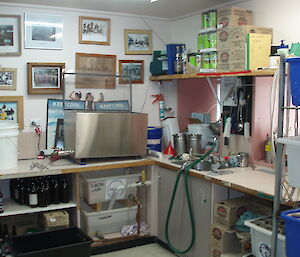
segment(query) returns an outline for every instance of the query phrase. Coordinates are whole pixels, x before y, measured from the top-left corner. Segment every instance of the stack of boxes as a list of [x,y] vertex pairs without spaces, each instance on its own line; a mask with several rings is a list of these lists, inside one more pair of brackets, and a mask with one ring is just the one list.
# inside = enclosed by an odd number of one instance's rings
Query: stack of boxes
[[218,9],[217,16],[217,34],[218,70],[223,71],[251,70],[268,66],[273,29],[269,28],[253,26],[252,23],[252,11],[242,8],[228,7],[224,8]]

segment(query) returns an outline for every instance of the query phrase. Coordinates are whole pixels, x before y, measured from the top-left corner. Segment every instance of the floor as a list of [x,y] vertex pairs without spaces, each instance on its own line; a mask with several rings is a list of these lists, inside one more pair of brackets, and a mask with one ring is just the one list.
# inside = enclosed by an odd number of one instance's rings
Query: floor
[[146,245],[140,246],[114,252],[96,255],[92,256],[93,257],[142,257],[140,256],[147,257],[174,257],[175,255],[171,253],[167,250],[157,244],[148,244]]

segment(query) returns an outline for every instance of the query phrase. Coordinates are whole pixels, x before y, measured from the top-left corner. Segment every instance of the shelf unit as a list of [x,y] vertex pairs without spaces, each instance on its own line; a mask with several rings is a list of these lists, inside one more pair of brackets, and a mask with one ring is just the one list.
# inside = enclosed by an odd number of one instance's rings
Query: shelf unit
[[162,81],[166,80],[183,79],[189,79],[210,78],[218,78],[222,77],[239,76],[273,76],[276,70],[277,69],[261,69],[263,70],[246,71],[226,72],[207,73],[203,73],[183,74],[161,75],[159,76],[151,76],[150,79],[152,81]]
[[28,206],[24,205],[21,205],[17,203],[11,199],[7,198],[8,199],[4,199],[4,203],[5,209],[3,213],[0,216],[1,217],[16,215],[27,214],[32,213],[43,212],[48,211],[65,209],[69,208],[73,208],[77,206],[78,205],[74,202],[56,204],[52,204],[46,207],[40,207],[32,208]]

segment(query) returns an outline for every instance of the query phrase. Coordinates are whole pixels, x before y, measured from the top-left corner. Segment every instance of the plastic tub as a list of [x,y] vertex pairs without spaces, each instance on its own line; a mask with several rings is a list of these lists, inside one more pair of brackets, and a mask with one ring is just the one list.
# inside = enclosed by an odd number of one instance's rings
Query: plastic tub
[[288,58],[287,57],[286,62],[289,63],[290,80],[292,99],[292,104],[296,106],[299,106],[300,104],[300,72],[299,74],[300,66],[300,59],[299,57],[297,58]]
[[286,145],[286,149],[288,166],[288,181],[290,186],[296,187],[300,187],[300,169],[299,171],[300,161],[299,157],[300,155],[300,136],[296,136],[298,137],[290,137],[280,138],[276,141],[278,142]]
[[[265,218],[259,218],[257,219],[247,220],[244,224],[249,227],[250,227],[252,250],[252,254],[257,257],[262,257],[271,256],[271,240],[272,236],[271,223],[270,225],[270,229],[267,229],[263,227],[256,224],[255,223],[255,222]],[[286,257],[285,250],[285,236],[281,234],[278,235],[277,250],[276,257]]]
[[299,212],[300,212],[300,208],[296,209],[295,209],[282,212],[280,216],[285,222],[286,245],[286,255],[289,257],[298,257],[300,254],[300,245],[298,239],[299,241],[300,225],[300,219],[295,217],[289,216],[288,214]]
[[57,230],[53,231],[43,232],[25,235],[13,237],[10,243],[12,254],[12,256],[19,257],[57,257],[61,256],[84,257],[90,257],[90,247],[92,240],[84,233],[78,228],[74,227],[75,228],[70,228]]
[[149,151],[150,150],[161,151],[161,142],[162,132],[162,128],[158,127],[148,127],[147,147]]
[[19,133],[18,129],[18,125],[17,123],[13,121],[9,121],[5,120],[6,121],[0,121],[0,153],[1,151],[0,158],[0,164],[1,162],[0,169],[2,170],[9,169],[13,169],[17,167],[18,155],[18,137]]

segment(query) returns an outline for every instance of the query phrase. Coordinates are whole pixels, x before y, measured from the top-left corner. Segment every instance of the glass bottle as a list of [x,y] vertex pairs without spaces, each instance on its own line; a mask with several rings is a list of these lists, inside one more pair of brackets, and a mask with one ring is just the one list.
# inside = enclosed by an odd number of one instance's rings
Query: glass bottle
[[25,193],[26,189],[25,188],[25,184],[24,180],[20,180],[19,182],[18,191],[19,197],[19,201],[18,201],[20,205],[24,205],[25,203]]
[[57,177],[54,177],[52,181],[52,202],[55,204],[59,204],[60,202],[60,191],[58,179]]
[[38,207],[38,192],[36,186],[35,181],[32,181],[31,186],[30,184],[29,200],[29,206],[33,208]]
[[0,213],[3,213],[4,211],[3,194],[1,190],[1,187],[0,189]]
[[38,206],[41,207],[46,207],[47,205],[46,193],[44,181],[40,180],[39,184],[40,182],[38,193]]
[[176,47],[176,53],[174,65],[174,69],[176,74],[182,74],[182,65],[181,52],[181,48],[178,44]]
[[66,177],[64,177],[62,178],[61,189],[61,202],[66,203],[70,202],[69,201],[69,190],[67,181]]

